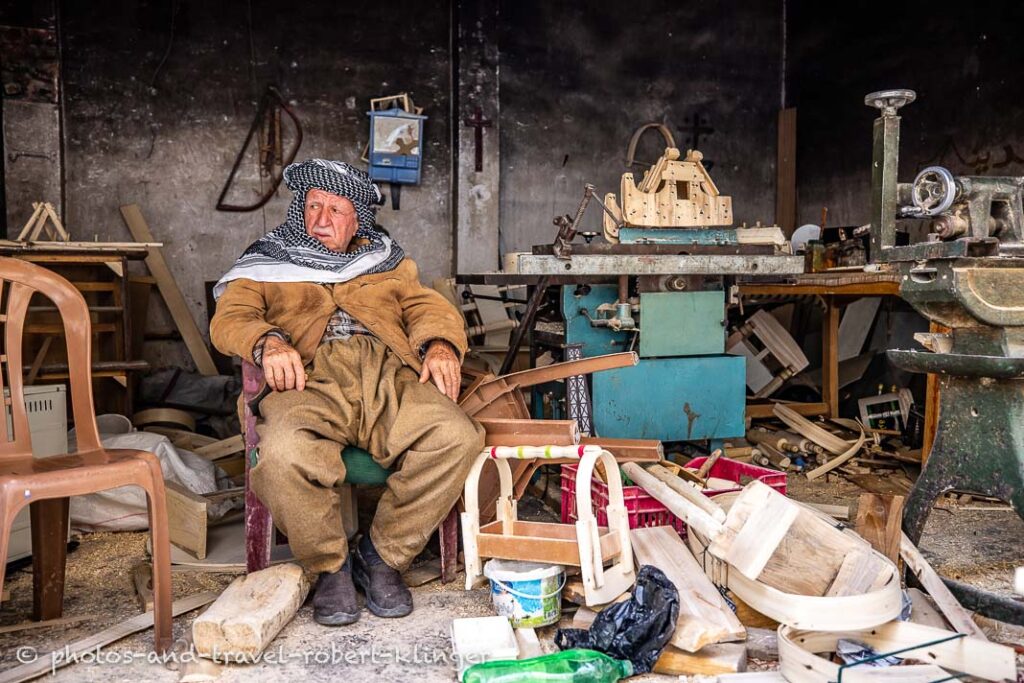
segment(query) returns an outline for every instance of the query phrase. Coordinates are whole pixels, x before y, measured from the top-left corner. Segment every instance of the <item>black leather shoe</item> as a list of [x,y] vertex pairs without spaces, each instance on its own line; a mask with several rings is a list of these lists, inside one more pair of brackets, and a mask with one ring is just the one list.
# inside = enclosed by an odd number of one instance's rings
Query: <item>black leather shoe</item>
[[313,600],[314,614],[314,620],[321,625],[332,626],[348,625],[357,621],[360,615],[356,592],[351,573],[346,566],[334,573],[321,573],[318,579]]
[[367,606],[372,613],[379,617],[388,618],[404,617],[411,613],[413,608],[412,595],[398,571],[379,560],[375,563],[368,562],[360,548],[351,554],[354,558],[352,571],[354,582],[365,595]]

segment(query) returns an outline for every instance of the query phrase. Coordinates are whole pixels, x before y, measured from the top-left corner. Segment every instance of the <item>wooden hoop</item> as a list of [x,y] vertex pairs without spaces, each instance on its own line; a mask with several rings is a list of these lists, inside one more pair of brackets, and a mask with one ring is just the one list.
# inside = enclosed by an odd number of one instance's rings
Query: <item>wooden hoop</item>
[[975,638],[965,637],[937,642],[958,635],[952,632],[909,622],[893,621],[871,629],[825,633],[798,629],[782,624],[778,629],[778,646],[781,674],[790,683],[825,683],[839,681],[840,666],[815,654],[834,651],[838,639],[849,639],[865,643],[880,653],[898,650],[928,643],[933,644],[906,654],[916,659],[933,662],[929,665],[882,668],[856,667],[844,669],[842,678],[850,683],[877,681],[887,683],[919,683],[923,680],[936,680],[946,676],[941,667],[992,681],[1013,680],[1016,676],[1015,654],[1012,648]]
[[[687,535],[687,543],[708,577],[716,584],[725,586],[753,609],[783,624],[802,629],[829,631],[852,630],[870,628],[897,618],[902,608],[902,593],[895,568],[889,581],[880,588],[865,594],[831,597],[802,595],[784,592],[758,581],[749,579],[737,570],[730,571],[730,567],[707,552],[708,541],[691,526]],[[722,503],[730,494],[715,498]]]

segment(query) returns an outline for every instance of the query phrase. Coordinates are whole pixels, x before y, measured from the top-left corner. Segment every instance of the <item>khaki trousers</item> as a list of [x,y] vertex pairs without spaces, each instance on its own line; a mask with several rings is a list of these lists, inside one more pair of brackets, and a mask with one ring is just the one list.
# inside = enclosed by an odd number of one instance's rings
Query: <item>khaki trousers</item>
[[349,556],[338,491],[346,476],[340,453],[346,444],[364,448],[383,467],[397,470],[389,477],[369,532],[376,549],[387,565],[404,572],[458,499],[472,463],[484,446],[484,430],[430,383],[420,384],[418,375],[382,342],[366,334],[321,345],[308,369],[306,389],[270,393],[259,406],[264,420],[256,426],[260,439],[258,463],[250,472],[252,488],[271,511],[275,524],[287,535],[294,556],[308,571],[336,572]]

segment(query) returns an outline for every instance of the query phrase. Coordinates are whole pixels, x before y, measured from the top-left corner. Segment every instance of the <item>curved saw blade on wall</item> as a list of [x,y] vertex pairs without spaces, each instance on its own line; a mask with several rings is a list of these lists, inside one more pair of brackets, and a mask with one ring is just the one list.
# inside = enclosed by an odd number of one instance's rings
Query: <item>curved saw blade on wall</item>
[[[216,209],[220,211],[242,212],[253,211],[263,207],[274,195],[282,180],[283,169],[294,160],[301,145],[303,136],[301,125],[298,118],[275,87],[268,86],[260,102],[252,125],[218,198]],[[227,202],[228,194],[243,195],[247,192],[257,195],[257,200],[250,204]],[[282,112],[292,123],[294,140],[286,154],[284,138],[287,129],[282,120]],[[243,180],[236,179],[244,161],[250,162],[245,167],[255,170]]]

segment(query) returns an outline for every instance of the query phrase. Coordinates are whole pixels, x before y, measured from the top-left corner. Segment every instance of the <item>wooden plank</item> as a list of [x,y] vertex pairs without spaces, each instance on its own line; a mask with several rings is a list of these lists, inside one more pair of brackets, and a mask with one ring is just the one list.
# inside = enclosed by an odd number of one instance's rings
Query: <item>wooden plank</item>
[[[154,612],[147,612],[114,625],[100,632],[56,649],[49,653],[40,653],[35,661],[11,668],[0,673],[0,683],[21,683],[43,675],[77,660],[74,655],[100,648],[135,633],[153,627]],[[212,602],[217,596],[217,592],[207,592],[190,596],[173,602],[171,608],[172,616],[178,616]]]
[[[712,679],[706,678],[702,678],[691,682],[681,680],[681,683],[702,683],[788,683],[779,671],[765,671],[751,671],[728,674],[719,674]],[[748,650],[748,656],[757,659],[752,653]]]
[[522,445],[543,446],[552,445],[567,446],[579,444],[580,435],[578,424],[575,420],[548,420],[478,417],[477,421],[484,427],[486,434],[485,446],[518,446]]
[[900,554],[912,572],[916,575],[937,605],[942,614],[957,631],[982,640],[988,640],[983,631],[975,624],[970,615],[960,604],[914,544],[906,535],[901,533],[900,548]]
[[208,445],[199,447],[194,450],[196,454],[209,460],[216,460],[245,450],[244,440],[241,435],[236,435]]
[[402,577],[405,584],[410,587],[416,587],[428,584],[441,577],[441,564],[440,559],[434,559],[422,563],[410,569],[403,573]]
[[745,645],[738,643],[725,643],[708,646],[696,653],[687,652],[670,645],[666,646],[653,667],[653,673],[667,675],[713,675],[742,672],[746,670],[747,662],[747,653]]
[[81,622],[97,619],[99,615],[95,614],[83,614],[85,615],[72,616],[40,621],[29,621],[10,625],[0,626],[0,634],[10,633],[41,628],[62,627]]
[[811,422],[784,404],[774,404],[773,409],[774,415],[780,419],[796,432],[816,443],[835,455],[839,455],[848,450],[850,445],[842,439],[821,427]]
[[0,249],[22,251],[42,250],[65,251],[144,251],[148,248],[163,247],[163,242],[97,242],[75,241],[62,242],[44,241],[24,241],[0,240]]
[[902,514],[905,498],[901,496],[885,496],[872,493],[864,493],[859,496],[858,510],[855,523],[855,531],[877,550],[899,567]]
[[[588,436],[580,436],[579,445],[598,445],[609,451],[619,463],[632,462],[658,462],[664,459],[664,449],[661,441],[645,439],[624,439]],[[578,459],[567,459],[557,458],[545,460],[543,464],[576,464]]]
[[833,582],[825,594],[828,598],[863,594],[869,591],[881,580],[887,579],[891,574],[891,570],[875,553],[866,550],[850,552],[846,555]]
[[724,523],[726,519],[726,514],[724,510],[705,495],[692,484],[682,479],[661,465],[652,465],[646,471],[650,474],[667,485],[667,486],[693,504],[700,508],[719,523]]
[[622,466],[623,472],[634,482],[641,487],[649,494],[664,505],[674,514],[707,538],[715,538],[722,530],[724,526],[702,509],[671,489],[668,485],[659,480],[635,463],[627,463]]
[[839,391],[838,358],[839,342],[838,338],[839,318],[839,308],[836,304],[833,296],[825,296],[826,310],[822,317],[822,384],[821,389],[822,399],[829,407],[827,414],[831,417],[838,417],[838,395]]
[[789,531],[801,511],[798,505],[766,486],[752,487],[744,490],[732,507],[725,523],[726,531],[715,538],[709,547],[711,553],[726,562],[752,580],[756,580]]
[[633,529],[630,533],[634,555],[637,565],[652,565],[660,569],[675,586],[679,594],[679,611],[671,643],[688,652],[696,652],[710,644],[741,640],[747,636],[744,628],[673,528],[663,526]]
[[850,510],[848,505],[835,505],[807,502],[802,503],[807,506],[815,509],[837,520],[848,520],[850,517]]
[[[926,462],[931,450],[936,432],[939,419],[940,397],[939,375],[933,373],[929,373],[926,380],[925,405],[922,450],[922,463]],[[947,334],[951,332],[950,328],[932,321],[929,325],[929,332],[933,334]]]
[[208,609],[193,621],[192,632],[197,653],[204,657],[231,662],[253,662],[288,622],[294,617],[309,591],[309,584],[301,567],[293,563],[285,563],[266,568],[235,579]]
[[796,108],[784,108],[779,111],[777,121],[777,165],[775,223],[788,234],[792,234],[796,226],[797,191],[796,168],[797,114]]
[[[200,373],[207,375],[215,375],[219,374],[204,340],[190,312],[187,304],[167,264],[159,247],[149,247],[146,262],[148,268],[156,279],[159,290],[171,314]],[[138,204],[121,206],[121,211],[124,221],[135,239],[140,242],[155,242]]]
[[833,582],[847,555],[858,550],[871,548],[862,539],[842,532],[816,513],[805,508],[792,525],[783,543],[771,557],[759,577],[760,582],[784,592],[798,595],[823,596]]
[[211,445],[217,442],[217,439],[186,430],[153,424],[144,427],[143,431],[151,432],[167,436],[175,447],[182,448],[187,450],[194,451],[201,447]]
[[[588,374],[595,372],[612,369],[635,366],[639,361],[639,356],[633,352],[625,352],[592,357],[552,364],[545,366],[508,374],[497,378],[491,382],[502,380],[509,385],[520,388],[525,388],[552,381],[565,379],[570,376]],[[487,386],[487,382],[481,386]]]
[[516,640],[519,647],[519,659],[526,659],[543,655],[544,652],[534,628],[515,628],[515,634]]
[[207,550],[207,513],[208,501],[203,497],[174,482],[165,481],[166,503],[170,542],[191,553],[199,560],[205,559]]
[[907,588],[906,591],[912,604],[909,620],[914,623],[945,630],[953,630],[949,623],[942,615],[934,601],[925,593],[917,588]]

